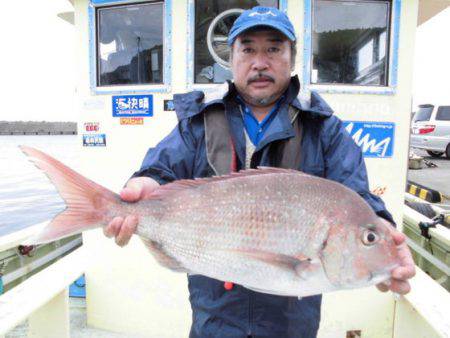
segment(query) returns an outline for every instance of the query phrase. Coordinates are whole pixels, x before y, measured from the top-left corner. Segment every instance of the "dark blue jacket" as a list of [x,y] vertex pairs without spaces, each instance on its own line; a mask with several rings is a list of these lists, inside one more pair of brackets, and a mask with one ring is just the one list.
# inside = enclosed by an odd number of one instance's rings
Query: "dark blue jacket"
[[[193,313],[193,321],[190,337],[272,337],[276,338],[293,337],[311,338],[316,336],[320,320],[321,296],[306,297],[299,300],[294,297],[283,297],[258,293],[237,285],[230,291],[225,290],[223,282],[199,275],[188,276],[191,306]],[[300,116],[303,126],[301,164],[298,169],[304,172],[337,181],[358,192],[372,207],[378,215],[392,221],[392,217],[386,210],[383,202],[369,191],[366,169],[360,148],[353,141],[341,122],[322,98],[316,93],[311,94],[310,100],[304,100],[298,95],[300,87],[297,77],[293,77],[280,109],[256,149],[252,166],[272,166],[268,145],[275,141],[295,136],[288,114],[288,105],[290,104],[301,110]],[[235,99],[236,93],[232,83],[226,83],[210,94],[206,95],[199,91],[174,96],[174,102],[179,122],[173,131],[154,148],[150,149],[145,157],[141,169],[133,176],[148,176],[163,184],[179,179],[206,177],[214,174],[206,158],[204,121],[202,112],[211,104],[222,104],[226,110],[238,159],[238,169],[245,168],[245,141],[243,121]]]

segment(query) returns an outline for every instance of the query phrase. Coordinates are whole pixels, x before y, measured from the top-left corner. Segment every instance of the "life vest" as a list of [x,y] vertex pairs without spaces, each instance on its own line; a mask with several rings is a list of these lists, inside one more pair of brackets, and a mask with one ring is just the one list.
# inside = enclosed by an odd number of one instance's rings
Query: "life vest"
[[[235,148],[233,144],[225,112],[225,108],[221,105],[210,105],[204,113],[205,138],[208,163],[216,175],[226,175],[237,170],[237,161]],[[294,130],[294,136],[289,138],[273,142],[267,146],[272,147],[269,151],[272,157],[271,163],[275,167],[298,170],[300,166],[301,156],[302,125],[298,109],[290,105],[288,109],[288,113]],[[246,162],[250,163],[250,167],[255,167],[258,165],[253,158],[254,152],[251,160]],[[247,156],[249,155],[247,150]]]

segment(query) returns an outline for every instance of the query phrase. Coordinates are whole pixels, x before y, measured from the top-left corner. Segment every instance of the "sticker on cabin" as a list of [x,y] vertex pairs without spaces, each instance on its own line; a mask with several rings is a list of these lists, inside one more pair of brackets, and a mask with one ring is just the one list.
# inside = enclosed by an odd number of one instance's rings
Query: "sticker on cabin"
[[99,130],[99,123],[97,122],[88,122],[84,123],[84,130],[87,132],[98,132]]
[[395,124],[390,122],[372,122],[350,121],[345,121],[344,124],[345,128],[349,133],[355,142],[362,150],[364,157],[370,157],[381,158],[392,157],[393,153],[394,134],[395,130]]
[[164,111],[175,111],[174,103],[173,100],[164,100]]
[[153,95],[126,95],[122,96],[112,96],[112,103],[113,117],[149,117],[153,116]]
[[125,118],[120,118],[120,124],[123,125],[142,125],[144,124],[144,120],[143,117],[129,117]]
[[104,134],[83,134],[83,146],[90,147],[102,146],[106,146],[106,135]]

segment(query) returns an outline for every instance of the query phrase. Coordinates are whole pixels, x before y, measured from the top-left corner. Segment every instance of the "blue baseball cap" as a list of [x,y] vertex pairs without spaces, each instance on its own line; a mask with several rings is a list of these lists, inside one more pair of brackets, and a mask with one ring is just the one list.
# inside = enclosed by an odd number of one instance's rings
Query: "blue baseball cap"
[[228,38],[228,45],[231,46],[234,42],[238,35],[251,28],[259,26],[267,26],[277,30],[284,34],[289,40],[294,41],[296,40],[294,27],[293,26],[286,14],[274,7],[267,7],[257,6],[243,12],[235,21],[230,31]]

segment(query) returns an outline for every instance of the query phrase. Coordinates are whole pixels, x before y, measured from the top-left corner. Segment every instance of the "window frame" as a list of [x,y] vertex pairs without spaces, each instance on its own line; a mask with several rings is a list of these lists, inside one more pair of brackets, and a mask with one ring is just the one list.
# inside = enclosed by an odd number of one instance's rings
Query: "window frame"
[[[305,0],[304,3],[304,34],[303,65],[302,84],[309,90],[325,93],[360,94],[394,95],[397,89],[398,71],[399,39],[401,6],[401,0],[392,0],[390,5],[389,22],[390,26],[386,49],[386,54],[388,55],[387,70],[387,86],[379,85],[375,86],[354,84],[334,84],[330,83],[324,84],[315,84],[311,83],[312,62],[312,51],[313,7],[313,0]],[[372,0],[351,0],[361,2],[375,2]]]
[[[90,69],[89,73],[91,94],[95,95],[108,94],[113,94],[117,95],[121,94],[150,93],[163,93],[171,91],[172,33],[172,0],[143,0],[139,1],[133,0],[89,0],[88,9],[89,37],[89,65]],[[157,84],[124,85],[104,86],[98,86],[97,81],[98,76],[97,59],[97,34],[98,30],[97,17],[97,8],[110,7],[121,5],[133,5],[147,3],[162,3],[163,7],[163,34],[162,38],[163,42],[163,84]]]
[[[186,70],[187,90],[211,90],[222,83],[211,83],[207,84],[203,83],[195,83],[194,65],[195,59],[195,0],[189,0],[188,6],[187,19],[187,42],[186,65]],[[287,14],[288,4],[287,5],[288,0],[278,0],[278,9]]]

